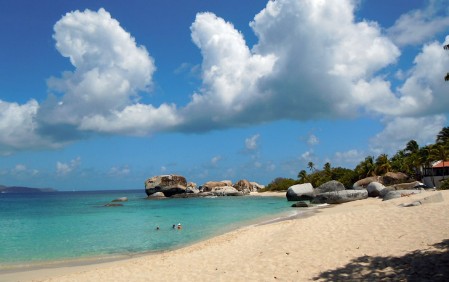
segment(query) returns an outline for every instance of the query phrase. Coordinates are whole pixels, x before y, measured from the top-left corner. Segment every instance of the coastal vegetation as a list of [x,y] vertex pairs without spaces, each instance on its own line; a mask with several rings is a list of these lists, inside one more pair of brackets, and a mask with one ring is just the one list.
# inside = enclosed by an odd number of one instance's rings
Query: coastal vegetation
[[[391,157],[386,154],[381,154],[376,157],[372,156],[368,156],[363,160],[353,169],[338,167],[333,167],[329,162],[325,163],[321,169],[317,169],[315,164],[312,162],[307,163],[307,169],[300,170],[296,179],[278,177],[266,186],[265,191],[286,191],[291,185],[306,183],[311,183],[313,187],[318,187],[322,184],[332,180],[340,181],[346,188],[352,188],[353,183],[361,179],[372,176],[380,176],[390,172],[401,172],[406,174],[413,180],[421,181],[423,176],[423,171],[427,171],[432,170],[432,164],[438,161],[442,161],[444,167],[449,161],[449,127],[443,127],[437,135],[435,143],[421,146],[414,140],[410,140],[403,149],[399,150]],[[443,179],[441,183],[440,189],[449,189],[449,175],[444,175],[443,169]]]

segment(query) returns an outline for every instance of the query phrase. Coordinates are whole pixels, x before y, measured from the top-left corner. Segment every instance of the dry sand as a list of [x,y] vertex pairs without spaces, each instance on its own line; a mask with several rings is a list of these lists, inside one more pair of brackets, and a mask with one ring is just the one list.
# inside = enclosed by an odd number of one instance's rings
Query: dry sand
[[[0,275],[0,281],[156,281],[306,281],[315,280],[324,281],[353,280],[374,281],[384,280],[391,281],[421,280],[438,281],[449,281],[449,191],[424,193],[383,202],[379,199],[371,198],[322,209],[312,216],[247,227],[174,251],[107,263],[84,266],[57,268],[26,272]],[[412,202],[441,192],[445,201],[433,203],[427,202],[419,206],[407,207],[399,207],[398,204]]]

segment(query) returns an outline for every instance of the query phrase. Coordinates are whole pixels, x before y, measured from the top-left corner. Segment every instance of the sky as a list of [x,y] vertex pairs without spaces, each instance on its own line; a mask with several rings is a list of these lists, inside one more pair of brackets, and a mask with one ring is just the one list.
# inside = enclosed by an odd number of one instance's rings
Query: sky
[[178,174],[199,185],[209,181],[246,179],[266,185],[278,177],[295,178],[312,161],[318,169],[329,161],[332,167],[353,168],[367,156],[393,155],[412,139],[422,146],[433,143],[438,132],[448,124],[449,84],[443,78],[449,70],[449,53],[442,46],[449,43],[449,0],[294,0],[208,1],[204,0],[126,1],[58,1],[0,0],[0,184],[8,186],[48,187],[62,190],[143,189],[145,178],[163,174]]

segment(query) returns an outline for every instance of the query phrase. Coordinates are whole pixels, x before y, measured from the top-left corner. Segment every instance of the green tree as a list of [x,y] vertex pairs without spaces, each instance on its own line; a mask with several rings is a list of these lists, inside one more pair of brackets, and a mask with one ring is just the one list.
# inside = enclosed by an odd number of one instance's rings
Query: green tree
[[375,171],[376,175],[381,175],[391,171],[391,164],[388,158],[388,155],[386,154],[382,154],[380,155],[379,155],[375,162]]
[[331,164],[328,162],[326,162],[323,167],[324,172],[329,175],[331,175]]
[[339,167],[335,167],[337,168],[332,168],[332,180],[336,180],[340,182],[348,189],[352,188],[353,185],[358,179],[357,175],[355,171],[350,169]]
[[406,145],[405,152],[406,154],[410,154],[417,153],[419,151],[419,147],[418,143],[414,140],[410,140]]
[[305,170],[301,170],[298,174],[298,178],[300,183],[306,183],[308,178],[307,172]]
[[439,144],[449,144],[449,127],[444,127],[438,134],[436,139],[436,143]]
[[279,177],[275,179],[270,183],[267,186],[263,191],[285,191],[291,186],[296,184],[298,183],[294,180],[290,178],[285,178]]
[[308,162],[308,167],[310,171],[314,171],[315,169],[315,164],[311,161]]
[[405,152],[405,150],[400,150],[390,159],[392,169],[393,171],[407,173],[405,174],[410,174],[409,168],[407,162],[407,156]]
[[355,170],[358,176],[358,179],[366,178],[367,177],[374,176],[375,174],[375,170],[374,157],[370,156],[368,156],[356,166]]
[[432,181],[433,186],[435,187],[435,183],[434,174],[432,163],[431,148],[431,146],[425,146],[421,148],[420,149],[419,153],[420,157],[422,166],[425,171],[429,171],[430,169],[430,174]]

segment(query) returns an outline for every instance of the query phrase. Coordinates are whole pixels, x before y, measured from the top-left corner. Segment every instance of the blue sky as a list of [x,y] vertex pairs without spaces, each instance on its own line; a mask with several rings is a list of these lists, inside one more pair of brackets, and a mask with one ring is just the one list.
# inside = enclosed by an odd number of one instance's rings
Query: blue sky
[[0,156],[0,184],[11,186],[52,187],[60,190],[141,189],[146,178],[161,174],[180,174],[199,185],[211,180],[248,180],[266,184],[278,177],[294,177],[312,161],[320,168],[328,161],[333,166],[353,168],[368,155],[393,154],[413,138],[421,145],[432,143],[441,128],[448,125],[449,87],[443,78],[449,68],[449,53],[441,47],[449,42],[449,1],[357,0],[198,1],[19,1],[0,2]]

